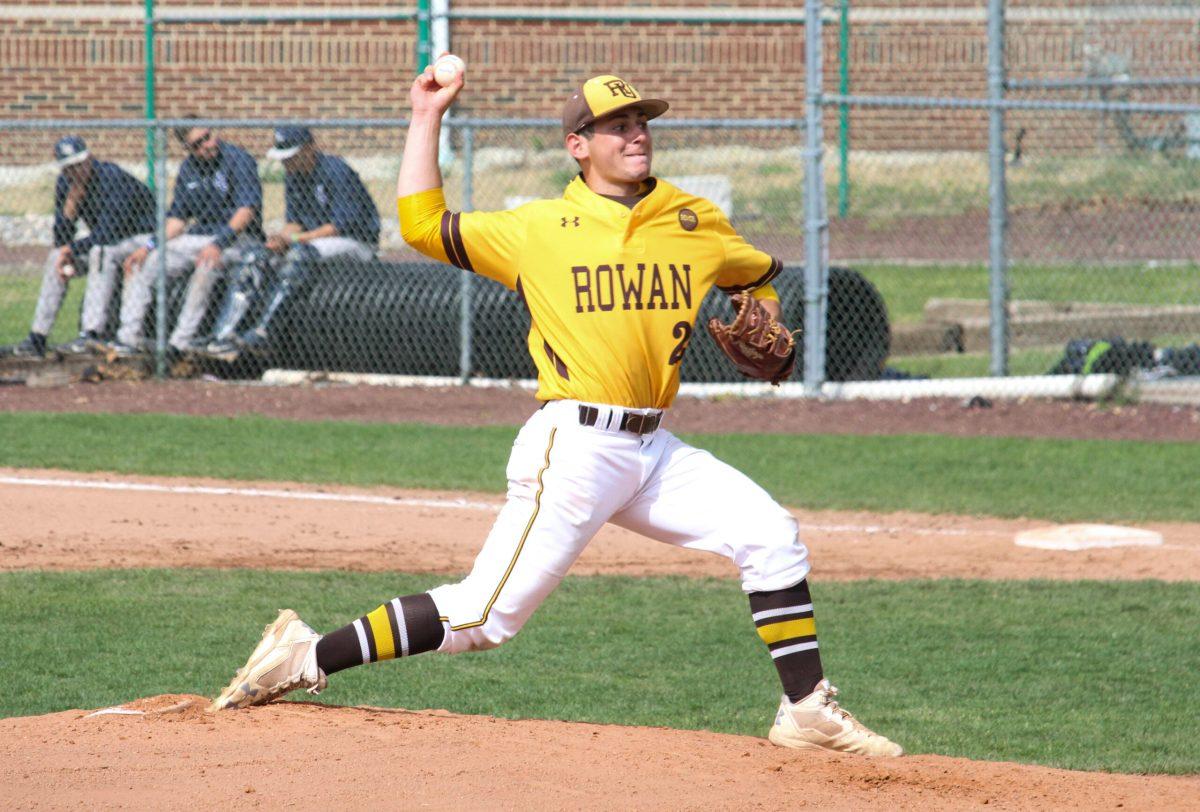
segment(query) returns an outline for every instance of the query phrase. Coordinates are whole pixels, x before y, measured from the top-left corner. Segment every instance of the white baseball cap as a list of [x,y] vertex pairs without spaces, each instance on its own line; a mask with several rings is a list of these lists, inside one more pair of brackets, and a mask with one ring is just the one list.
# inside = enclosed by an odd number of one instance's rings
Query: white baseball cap
[[275,146],[266,153],[270,159],[282,161],[292,157],[306,144],[312,143],[313,138],[309,129],[305,127],[293,126],[284,126],[276,129],[274,135]]
[[83,139],[76,135],[69,135],[62,138],[55,144],[54,153],[57,166],[61,169],[86,160],[90,154]]

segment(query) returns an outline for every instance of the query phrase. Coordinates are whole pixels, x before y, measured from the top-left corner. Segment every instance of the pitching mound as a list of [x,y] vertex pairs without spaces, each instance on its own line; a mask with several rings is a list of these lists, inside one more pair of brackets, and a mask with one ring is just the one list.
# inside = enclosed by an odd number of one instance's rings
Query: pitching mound
[[127,704],[145,715],[89,715],[84,710],[0,721],[0,776],[9,808],[152,807],[301,806],[305,808],[626,808],[793,808],[807,804],[829,809],[898,808],[944,809],[968,806],[1060,808],[1183,808],[1200,796],[1200,777],[1136,776],[1078,772],[921,755],[879,760],[777,749],[763,739],[701,732],[544,721],[513,721],[446,713],[286,702],[240,712],[209,714],[201,696],[159,696]]

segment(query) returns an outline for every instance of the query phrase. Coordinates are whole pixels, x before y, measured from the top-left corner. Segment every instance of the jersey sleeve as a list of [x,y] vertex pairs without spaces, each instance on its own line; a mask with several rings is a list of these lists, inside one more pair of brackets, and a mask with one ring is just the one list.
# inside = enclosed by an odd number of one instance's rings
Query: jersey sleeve
[[397,202],[402,235],[408,244],[427,256],[488,277],[515,291],[520,255],[524,243],[525,223],[520,210],[493,212],[452,212],[446,208],[442,189],[436,188],[400,198]]
[[261,211],[262,205],[262,189],[255,160],[248,153],[240,153],[232,163],[230,177],[233,187],[232,201],[236,208],[251,208],[257,211]]
[[167,217],[186,221],[192,217],[195,193],[188,189],[188,182],[194,178],[195,172],[189,160],[185,160],[181,165],[175,182],[173,199],[167,213]]
[[753,298],[762,301],[780,301],[777,291],[772,284],[769,283],[753,290],[751,294]]
[[334,172],[335,184],[330,207],[331,222],[342,236],[352,236],[364,233],[370,230],[372,217],[377,215],[366,206],[369,196],[356,194],[361,184],[351,168],[343,163],[338,163]]
[[[755,291],[766,286],[779,274],[784,264],[779,260],[749,244],[734,229],[723,213],[714,208],[713,215],[716,219],[714,230],[723,248],[724,260],[715,284],[722,290],[730,294],[746,291]],[[772,298],[765,292],[755,298]]]
[[56,181],[54,198],[55,216],[53,231],[54,246],[59,247],[69,244],[75,232],[76,218],[67,218],[63,211],[69,187],[69,183],[64,175],[59,175]]

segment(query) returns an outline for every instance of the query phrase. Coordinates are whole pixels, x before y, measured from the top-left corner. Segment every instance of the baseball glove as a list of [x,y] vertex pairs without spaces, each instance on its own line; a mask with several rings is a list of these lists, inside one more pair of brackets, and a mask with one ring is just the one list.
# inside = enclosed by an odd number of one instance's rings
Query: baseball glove
[[707,327],[717,344],[744,376],[777,384],[791,375],[795,359],[795,342],[791,333],[768,313],[761,303],[749,293],[737,293],[730,298],[736,312],[733,322],[726,324],[715,318],[709,320]]

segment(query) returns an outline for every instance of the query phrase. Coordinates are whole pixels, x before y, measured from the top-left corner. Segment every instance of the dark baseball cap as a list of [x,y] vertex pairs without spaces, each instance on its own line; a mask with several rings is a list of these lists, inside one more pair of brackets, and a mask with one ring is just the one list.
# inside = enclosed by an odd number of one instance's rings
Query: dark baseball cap
[[274,135],[274,147],[267,152],[268,158],[283,161],[293,156],[305,145],[313,142],[313,137],[309,129],[305,127],[293,126],[284,126],[276,129]]
[[54,151],[55,160],[60,169],[86,160],[89,156],[89,152],[83,139],[76,135],[69,135],[62,138],[55,144]]
[[579,130],[601,118],[629,107],[639,107],[650,120],[667,112],[669,106],[665,100],[643,98],[632,85],[613,75],[600,75],[587,80],[564,104],[562,118],[564,136]]

